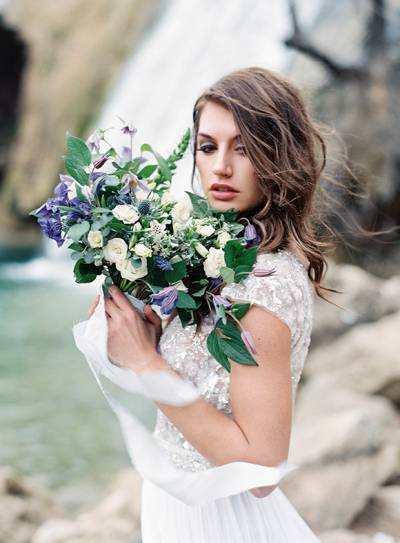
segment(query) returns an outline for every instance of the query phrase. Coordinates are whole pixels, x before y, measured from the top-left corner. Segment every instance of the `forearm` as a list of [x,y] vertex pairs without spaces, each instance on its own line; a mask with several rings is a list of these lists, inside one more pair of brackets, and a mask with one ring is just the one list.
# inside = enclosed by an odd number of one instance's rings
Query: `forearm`
[[[155,402],[158,407],[184,436],[189,443],[214,465],[221,465],[236,461],[251,461],[250,445],[245,435],[234,419],[225,414],[203,398],[184,406],[176,406],[159,402]],[[179,376],[161,356],[156,356],[145,371],[155,369],[165,371],[175,376]]]

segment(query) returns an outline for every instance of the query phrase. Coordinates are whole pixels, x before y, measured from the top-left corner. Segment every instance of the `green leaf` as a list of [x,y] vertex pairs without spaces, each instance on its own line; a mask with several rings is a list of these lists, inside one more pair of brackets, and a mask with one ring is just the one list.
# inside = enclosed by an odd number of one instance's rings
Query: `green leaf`
[[220,268],[220,275],[221,275],[223,279],[226,284],[229,284],[234,282],[235,274],[234,270],[228,267],[224,267],[226,266]]
[[252,365],[258,366],[257,362],[254,359],[250,353],[247,349],[242,340],[239,341],[235,339],[229,339],[220,338],[220,345],[222,350],[228,358],[242,365]]
[[64,157],[64,163],[67,173],[81,185],[83,186],[89,184],[89,175],[84,169],[81,165],[74,160],[68,157]]
[[139,171],[137,175],[139,179],[144,179],[150,177],[154,172],[157,168],[157,165],[147,165]]
[[227,267],[234,269],[238,264],[237,260],[240,256],[245,250],[245,248],[239,240],[229,240],[225,245],[224,250],[224,254],[225,260]]
[[246,365],[258,365],[245,345],[242,340],[239,328],[232,321],[228,320],[226,324],[221,321],[218,322],[216,326],[228,338],[220,338],[221,348],[227,356],[238,363]]
[[193,193],[189,191],[185,191],[188,195],[191,201],[193,208],[193,217],[203,217],[208,215],[210,211],[208,202],[206,198],[200,196]]
[[84,251],[85,247],[85,246],[77,242],[73,242],[68,246],[68,250],[69,249],[80,252]]
[[113,218],[112,214],[108,215],[106,214],[102,214],[104,215],[101,215],[92,223],[91,228],[92,231],[99,230],[110,222]]
[[200,290],[193,292],[190,293],[192,296],[201,297],[203,296],[207,288],[207,286],[205,286],[200,289]]
[[179,260],[178,262],[172,263],[173,270],[168,270],[164,272],[165,277],[166,279],[169,283],[173,283],[178,281],[185,277],[187,275],[186,264],[183,260]]
[[89,283],[95,280],[97,276],[102,274],[102,266],[96,266],[92,264],[86,264],[84,259],[79,259],[76,263],[74,267],[74,273],[75,279],[77,283]]
[[122,233],[130,231],[132,225],[126,224],[123,223],[114,217],[113,217],[109,223],[108,224],[108,225],[111,229],[112,230],[119,233]]
[[213,357],[229,372],[231,371],[230,363],[227,356],[222,350],[220,344],[220,339],[215,329],[210,332],[207,338],[207,346],[208,350]]
[[83,235],[87,233],[89,231],[90,227],[90,223],[87,221],[82,221],[82,222],[74,224],[74,225],[70,227],[67,233],[67,236],[71,239],[75,241],[79,241]]
[[148,144],[142,144],[141,149],[140,147],[141,152],[147,151],[153,154],[153,155],[156,159],[158,164],[158,167],[162,175],[166,180],[170,181],[172,177],[172,175],[168,165],[165,159]]
[[181,308],[177,308],[177,312],[181,322],[183,328],[184,328],[190,324],[194,324],[194,318],[193,313],[192,311]]
[[251,303],[245,303],[243,304],[233,304],[231,308],[231,310],[236,318],[239,320],[245,315],[250,307]]
[[83,166],[87,166],[91,164],[92,156],[91,158],[91,153],[85,142],[81,139],[77,137],[73,136],[67,132],[67,144],[68,152],[70,157],[75,163],[79,163]]
[[187,309],[196,309],[198,304],[197,303],[189,294],[183,291],[179,290],[178,291],[178,301],[176,307]]

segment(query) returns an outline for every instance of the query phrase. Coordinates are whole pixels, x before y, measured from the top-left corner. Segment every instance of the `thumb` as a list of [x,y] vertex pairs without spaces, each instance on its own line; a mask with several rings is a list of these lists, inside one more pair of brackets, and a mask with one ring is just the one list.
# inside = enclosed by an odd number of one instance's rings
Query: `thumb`
[[160,326],[161,324],[161,320],[160,318],[151,307],[150,305],[145,305],[144,312],[146,317],[150,322],[156,326]]

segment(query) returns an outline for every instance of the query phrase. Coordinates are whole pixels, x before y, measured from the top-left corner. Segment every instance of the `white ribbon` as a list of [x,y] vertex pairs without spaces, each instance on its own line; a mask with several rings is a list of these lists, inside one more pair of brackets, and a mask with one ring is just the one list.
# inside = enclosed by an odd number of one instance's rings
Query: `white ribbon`
[[213,500],[242,492],[256,487],[277,485],[286,474],[298,468],[285,461],[276,466],[272,467],[245,462],[234,462],[197,472],[187,472],[175,466],[154,436],[135,416],[106,390],[101,381],[102,376],[127,391],[139,394],[148,399],[176,406],[187,405],[202,397],[195,385],[189,381],[162,371],[152,371],[137,374],[130,369],[118,367],[110,362],[107,353],[107,319],[105,313],[103,292],[101,286],[99,290],[100,297],[98,305],[90,319],[74,325],[73,334],[77,348],[83,353],[94,375],[99,387],[119,421],[126,447],[132,463],[142,477],[149,480],[187,505],[201,505]]

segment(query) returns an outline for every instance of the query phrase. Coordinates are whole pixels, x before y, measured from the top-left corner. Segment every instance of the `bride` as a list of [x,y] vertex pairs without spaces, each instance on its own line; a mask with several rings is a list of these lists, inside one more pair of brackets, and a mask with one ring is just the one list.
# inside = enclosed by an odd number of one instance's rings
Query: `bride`
[[[152,435],[173,464],[183,472],[206,472],[214,467],[237,462],[246,462],[263,466],[277,466],[288,458],[295,396],[310,342],[314,294],[324,298],[321,282],[326,262],[321,250],[325,245],[317,239],[312,222],[313,197],[325,162],[325,144],[294,85],[282,76],[260,67],[250,67],[235,71],[221,78],[197,98],[193,113],[193,175],[198,172],[203,192],[212,207],[223,212],[233,207],[258,245],[257,267],[269,270],[269,274],[250,274],[242,283],[225,285],[220,292],[230,300],[251,302],[251,306],[241,321],[254,339],[256,366],[246,366],[232,362],[230,374],[210,356],[206,346],[207,336],[213,325],[211,315],[200,315],[197,323],[183,328],[174,313],[164,327],[150,306],[145,306],[145,319],[140,316],[117,287],[111,287],[110,296],[103,299],[107,322],[107,355],[114,365],[141,374],[157,370],[188,379],[200,390],[201,398],[187,405],[174,405],[157,401],[157,422]],[[315,543],[319,541],[277,485],[255,487],[200,504],[189,505],[148,479],[143,479],[141,525],[143,543]],[[89,310],[89,317],[94,313],[98,297]]]

